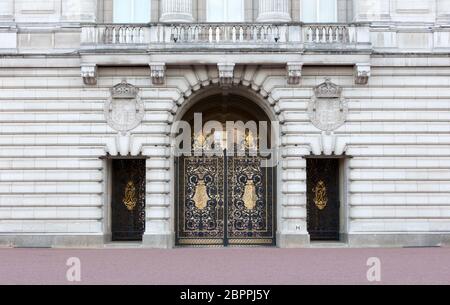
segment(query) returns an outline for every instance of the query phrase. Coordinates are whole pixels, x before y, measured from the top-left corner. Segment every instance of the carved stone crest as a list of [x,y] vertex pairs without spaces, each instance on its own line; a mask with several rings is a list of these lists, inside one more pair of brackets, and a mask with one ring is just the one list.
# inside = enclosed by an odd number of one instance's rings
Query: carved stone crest
[[312,124],[320,130],[329,132],[334,130],[341,126],[346,120],[348,112],[348,107],[346,102],[342,95],[342,88],[333,83],[327,78],[325,82],[314,88],[314,96],[310,101],[308,107],[308,114]]
[[120,132],[127,132],[137,127],[141,122],[144,116],[144,105],[139,96],[139,89],[123,80],[121,83],[114,86],[111,90],[111,95],[105,105],[104,111],[107,122],[112,128]]

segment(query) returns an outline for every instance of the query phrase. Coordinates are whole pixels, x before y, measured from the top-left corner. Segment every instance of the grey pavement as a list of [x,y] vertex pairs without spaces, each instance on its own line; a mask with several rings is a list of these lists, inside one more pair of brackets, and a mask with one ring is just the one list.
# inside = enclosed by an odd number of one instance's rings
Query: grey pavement
[[[144,249],[0,249],[0,284],[179,284],[192,284],[196,285],[219,284],[255,285],[272,284],[450,284],[450,248],[351,249],[347,248],[333,249],[308,248],[304,249],[254,248],[179,248],[167,250]],[[69,268],[66,264],[70,257],[79,258],[81,265],[80,271],[81,282],[68,282],[66,275]],[[372,256],[380,260],[381,282],[370,282],[367,278],[368,267],[367,262]]]

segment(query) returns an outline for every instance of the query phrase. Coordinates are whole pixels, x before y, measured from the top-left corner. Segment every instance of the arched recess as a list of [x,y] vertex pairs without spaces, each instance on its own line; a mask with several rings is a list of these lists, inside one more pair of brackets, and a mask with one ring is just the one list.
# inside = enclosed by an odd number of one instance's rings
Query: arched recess
[[[241,194],[243,199],[248,189],[255,188],[258,193],[253,210],[255,216],[260,211],[255,207],[261,203],[262,215],[267,215],[266,220],[270,218],[260,231],[268,233],[266,235],[249,233],[247,226],[246,234],[252,238],[236,238],[240,233],[227,232],[229,227],[234,228],[234,225],[228,226],[228,221],[233,222],[230,218],[225,215],[223,227],[227,227],[223,240],[209,238],[205,244],[205,239],[191,238],[185,237],[180,239],[180,204],[185,204],[184,192],[180,197],[181,189],[185,187],[187,182],[183,180],[186,175],[184,166],[180,175],[180,159],[171,154],[172,173],[171,210],[171,226],[174,230],[174,245],[180,245],[184,243],[190,245],[219,245],[223,241],[224,245],[254,244],[275,245],[277,229],[280,225],[282,211],[276,201],[279,196],[282,185],[280,180],[282,167],[278,166],[278,154],[273,157],[277,159],[273,167],[259,172],[263,178],[265,184],[249,185],[248,181]],[[273,127],[274,134],[269,137],[270,144],[277,152],[281,136],[278,126],[279,117],[271,104],[258,93],[243,86],[222,87],[215,85],[210,85],[199,90],[184,100],[179,106],[174,114],[174,123],[184,119],[191,124],[194,112],[203,112],[203,123],[212,120],[221,122],[242,120],[245,124],[248,121],[269,121],[268,125]],[[236,180],[238,174],[225,165],[226,186]],[[172,124],[172,149],[174,149],[175,141],[178,131],[175,127],[178,124]],[[227,216],[230,209],[231,201],[225,198],[224,210]],[[228,159],[223,159],[225,164],[231,164]],[[250,178],[259,177],[258,173]],[[208,192],[207,199],[211,199]],[[271,230],[270,238],[266,238],[269,234]],[[224,192],[230,193],[227,188]],[[199,192],[197,187],[194,192]],[[181,162],[186,163],[185,158]]]
[[167,69],[165,85],[157,89],[154,96],[172,101],[172,107],[166,111],[166,129],[158,135],[166,140],[164,146],[153,146],[145,152],[151,154],[147,162],[147,170],[150,192],[147,196],[146,221],[146,231],[144,235],[144,244],[149,247],[164,248],[170,248],[175,246],[174,187],[174,159],[171,149],[175,142],[174,123],[182,118],[185,113],[194,105],[206,99],[210,96],[218,94],[222,95],[233,94],[247,98],[252,104],[259,106],[272,122],[279,122],[280,126],[278,134],[279,162],[277,169],[277,236],[276,240],[279,247],[302,247],[310,241],[306,230],[304,188],[303,174],[305,163],[303,157],[309,150],[308,137],[301,137],[293,144],[291,140],[292,134],[286,128],[286,105],[285,100],[303,98],[303,95],[297,96],[296,91],[286,87],[285,67],[274,67],[250,65],[239,65],[235,67],[233,81],[225,86],[221,83],[216,67],[197,65],[195,66],[177,67],[177,69]]

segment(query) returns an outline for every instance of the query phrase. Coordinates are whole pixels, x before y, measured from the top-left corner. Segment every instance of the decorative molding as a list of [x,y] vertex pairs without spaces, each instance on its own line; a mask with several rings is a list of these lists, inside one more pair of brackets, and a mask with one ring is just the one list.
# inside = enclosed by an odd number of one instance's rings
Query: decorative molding
[[322,131],[320,134],[308,138],[307,142],[310,146],[310,151],[312,155],[319,156],[329,156],[333,155],[340,156],[345,154],[347,148],[348,140],[347,138],[342,136],[338,136],[333,132]]
[[368,83],[369,78],[371,75],[371,65],[367,63],[359,63],[355,65],[355,83],[361,85],[367,85]]
[[137,127],[141,122],[145,113],[144,104],[141,100],[139,94],[139,89],[123,80],[122,83],[116,85],[112,88],[110,98],[105,102],[104,112],[108,125],[115,130],[120,132],[125,133]]
[[327,78],[324,83],[321,84],[317,86],[313,89],[316,98],[340,98],[342,93],[342,88],[331,82],[332,81],[328,78]]
[[141,138],[133,136],[130,132],[125,132],[123,133],[118,133],[115,137],[111,137],[107,138],[105,149],[105,152],[111,156],[137,156],[142,153],[142,149],[145,138]]
[[81,76],[83,79],[84,84],[89,85],[96,85],[97,83],[97,67],[94,63],[93,65],[82,65],[81,68]]
[[222,86],[223,85],[228,86],[232,84],[234,76],[234,72],[235,64],[233,63],[218,63],[219,80]]
[[321,137],[321,149],[323,154],[327,156],[328,156],[332,155],[335,150],[336,141],[336,137],[333,132],[327,132],[323,131],[321,134],[320,139]]
[[288,62],[286,68],[287,66],[287,83],[293,85],[299,85],[302,74],[303,63],[299,62]]
[[310,101],[308,107],[308,114],[312,124],[319,129],[323,131],[330,132],[335,130],[345,123],[348,112],[348,108],[346,100],[342,96],[342,88],[333,83],[328,78],[326,81],[314,88],[314,95]]
[[122,83],[115,85],[111,90],[111,94],[112,98],[121,99],[134,99],[138,95],[139,89],[136,87],[128,83],[124,80]]
[[165,81],[166,67],[165,63],[150,63],[149,65],[150,67],[152,83],[155,85],[160,85],[164,84]]

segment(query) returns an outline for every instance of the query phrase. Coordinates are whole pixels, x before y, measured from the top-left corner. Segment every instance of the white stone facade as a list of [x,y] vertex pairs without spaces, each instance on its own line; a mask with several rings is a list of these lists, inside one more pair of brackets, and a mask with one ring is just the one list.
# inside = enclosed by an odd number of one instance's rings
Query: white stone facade
[[[110,20],[111,0],[1,0],[0,5],[0,246],[84,246],[101,245],[110,241],[110,176],[107,155],[147,156],[146,230],[143,242],[144,247],[174,247],[174,161],[171,152],[172,138],[170,132],[172,125],[198,96],[219,90],[225,80],[228,90],[252,98],[272,119],[280,122],[280,160],[277,185],[277,247],[303,247],[309,244],[306,209],[306,156],[341,156],[341,238],[351,246],[426,246],[450,243],[450,46],[450,1],[444,0],[359,0],[337,1],[346,22],[335,24],[302,24],[300,18],[301,0],[245,1],[247,22],[243,24],[203,24],[205,1],[152,0],[151,24],[124,27],[105,23]],[[108,126],[103,107],[110,97],[110,89],[124,80],[139,88],[145,112],[141,123],[132,131],[121,133]],[[314,94],[313,88],[329,79],[341,88],[348,110],[345,122],[332,132],[324,132],[313,125],[308,114],[308,105]]]

